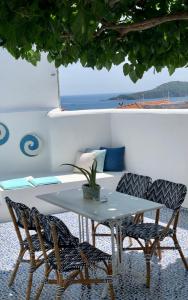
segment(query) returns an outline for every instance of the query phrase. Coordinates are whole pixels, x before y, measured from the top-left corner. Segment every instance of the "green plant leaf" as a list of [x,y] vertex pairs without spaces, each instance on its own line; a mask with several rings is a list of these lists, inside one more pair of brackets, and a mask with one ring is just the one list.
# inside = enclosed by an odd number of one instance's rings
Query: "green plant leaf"
[[82,168],[79,167],[73,164],[62,164],[63,167],[63,165],[70,166],[71,166],[78,169],[86,178],[89,184],[90,180],[90,174],[86,169]]

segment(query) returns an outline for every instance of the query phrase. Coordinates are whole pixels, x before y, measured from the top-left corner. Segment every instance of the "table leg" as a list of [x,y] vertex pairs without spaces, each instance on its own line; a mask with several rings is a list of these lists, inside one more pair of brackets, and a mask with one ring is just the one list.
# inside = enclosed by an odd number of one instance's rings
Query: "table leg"
[[122,220],[117,220],[116,225],[116,234],[117,250],[117,266],[118,272],[122,273],[122,259],[123,251],[122,234],[121,228],[122,222]]
[[111,239],[112,255],[112,262],[113,274],[116,269],[116,260],[115,245],[115,234],[114,227],[114,223],[113,221],[111,225],[110,223],[111,231]]
[[[121,273],[122,269],[122,257],[123,249],[122,240],[121,229],[122,221],[120,220],[115,220],[111,221],[110,219],[109,223],[111,231],[111,238],[112,256],[112,263],[113,273],[114,275],[117,274]],[[116,252],[117,249],[117,254]],[[117,248],[116,246],[117,244]]]
[[84,242],[85,241],[89,242],[89,223],[88,218],[84,217],[80,215],[78,215],[79,229],[79,236],[80,242]]
[[86,240],[89,244],[89,222],[88,218],[85,218],[85,222],[86,232]]
[[82,228],[81,215],[78,215],[79,231],[79,239],[81,243],[82,241]]

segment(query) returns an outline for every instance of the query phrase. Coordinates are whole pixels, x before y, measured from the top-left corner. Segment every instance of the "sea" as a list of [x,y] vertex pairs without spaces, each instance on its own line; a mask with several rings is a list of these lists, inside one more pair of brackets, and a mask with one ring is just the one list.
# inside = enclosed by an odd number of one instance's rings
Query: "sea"
[[[137,102],[146,101],[159,100],[161,99],[148,99],[128,100],[110,100],[110,98],[120,95],[120,93],[106,93],[106,94],[76,95],[65,96],[61,96],[61,105],[63,109],[68,110],[72,110],[70,111],[76,110],[101,109],[116,108],[121,104],[125,105]],[[188,101],[188,97],[181,97],[173,98],[170,97],[169,101],[176,102],[183,102]]]

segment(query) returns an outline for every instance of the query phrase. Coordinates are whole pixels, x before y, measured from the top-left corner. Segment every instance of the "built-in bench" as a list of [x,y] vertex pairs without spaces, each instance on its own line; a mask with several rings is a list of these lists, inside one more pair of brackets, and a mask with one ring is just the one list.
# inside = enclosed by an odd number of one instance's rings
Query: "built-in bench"
[[[76,173],[64,173],[66,174],[56,176],[61,183],[55,184],[48,184],[37,186],[31,186],[24,188],[9,190],[4,190],[0,187],[0,222],[10,221],[10,218],[4,198],[8,196],[13,200],[17,202],[21,202],[25,204],[30,207],[36,206],[41,212],[46,214],[51,213],[59,213],[64,211],[60,208],[37,198],[36,196],[41,194],[50,193],[62,190],[74,188],[79,188],[85,182],[86,182],[85,178],[82,174]],[[115,190],[116,186],[122,175],[122,172],[114,172],[112,173],[97,173],[97,182],[102,186],[111,190]]]

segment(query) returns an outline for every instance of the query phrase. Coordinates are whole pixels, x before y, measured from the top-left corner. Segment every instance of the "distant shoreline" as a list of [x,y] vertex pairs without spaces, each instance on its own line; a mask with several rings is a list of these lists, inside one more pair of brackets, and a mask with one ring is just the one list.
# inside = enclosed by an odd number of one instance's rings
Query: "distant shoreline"
[[131,100],[140,101],[144,101],[147,99],[155,99],[159,98],[163,99],[168,98],[166,99],[177,97],[188,97],[188,82],[184,81],[171,81],[158,86],[156,88],[149,90],[142,91],[133,93],[125,93],[110,97],[109,100],[111,101],[115,100],[122,101],[133,101]]
[[[118,108],[121,104],[124,105],[132,104],[136,102],[140,102],[138,103],[144,102],[157,101],[162,99],[160,98],[161,99],[156,99],[156,98],[138,101],[135,100],[125,101],[114,100],[114,101],[109,100],[109,98],[114,96],[114,94],[110,94],[109,93],[105,94],[97,94],[89,95],[61,96],[61,107],[66,110],[73,111],[77,110],[100,109]],[[183,103],[187,103],[183,105],[187,106],[184,108],[187,108],[188,97],[175,97],[168,100],[173,103],[179,102]],[[181,104],[177,106],[181,108]],[[164,101],[165,97],[162,98]]]
[[188,109],[188,101],[172,102],[169,100],[168,100],[162,99],[164,100],[160,100],[154,101],[156,100],[151,101],[147,101],[135,102],[130,104],[126,104],[126,105],[121,104],[116,108],[121,109]]

